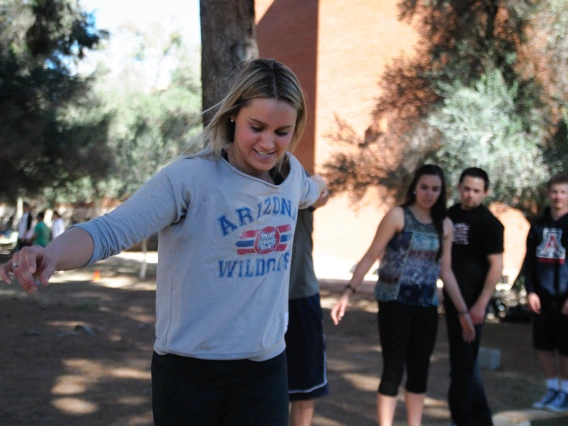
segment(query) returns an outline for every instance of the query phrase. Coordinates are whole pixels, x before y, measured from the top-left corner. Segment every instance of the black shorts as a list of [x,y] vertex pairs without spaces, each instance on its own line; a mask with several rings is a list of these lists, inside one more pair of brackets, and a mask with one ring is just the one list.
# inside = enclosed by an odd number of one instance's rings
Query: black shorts
[[288,377],[289,397],[290,401],[301,400],[309,400],[328,395],[327,373],[325,343],[325,337],[323,331],[323,315],[321,307],[319,294],[305,298],[289,300],[289,322],[287,332],[285,336],[288,371]]
[[561,355],[568,356],[568,320],[568,316],[562,314],[561,310],[564,303],[565,299],[549,299],[541,297],[541,315],[533,314],[533,345],[536,350],[543,351],[558,351]]

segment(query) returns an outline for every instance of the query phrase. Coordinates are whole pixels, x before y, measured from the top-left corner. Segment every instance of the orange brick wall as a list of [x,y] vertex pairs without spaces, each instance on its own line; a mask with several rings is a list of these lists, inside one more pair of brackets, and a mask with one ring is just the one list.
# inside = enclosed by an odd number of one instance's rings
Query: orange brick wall
[[275,0],[273,1],[256,1],[257,37],[260,55],[277,59],[291,68],[300,80],[308,101],[308,119],[303,138],[295,154],[309,173],[314,173],[315,155],[315,121],[316,117],[314,113],[317,109],[316,88],[317,82],[318,0]]
[[[361,136],[371,123],[371,112],[380,93],[379,80],[387,65],[401,55],[412,55],[417,36],[411,25],[398,21],[397,0],[256,0],[257,37],[261,56],[276,58],[288,65],[298,76],[308,96],[310,121],[304,137],[295,153],[307,170],[317,172],[331,155],[340,148],[333,145],[328,136],[337,130],[336,116],[347,123]],[[353,264],[364,254],[387,207],[372,188],[363,201],[356,206],[352,205],[346,195],[334,198],[324,207],[316,211],[314,258],[348,260]],[[506,226],[506,244],[505,267],[507,271],[518,270],[524,254],[524,242],[528,228],[527,221],[517,212],[509,210],[499,213]]]

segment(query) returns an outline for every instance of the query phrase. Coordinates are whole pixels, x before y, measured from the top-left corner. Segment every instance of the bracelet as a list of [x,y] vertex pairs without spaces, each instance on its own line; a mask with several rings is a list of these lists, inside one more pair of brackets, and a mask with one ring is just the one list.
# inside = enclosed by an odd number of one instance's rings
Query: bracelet
[[351,294],[355,294],[356,292],[356,288],[349,284],[347,284],[344,289],[344,291],[348,289],[352,290],[351,291]]
[[469,311],[465,310],[467,311],[460,311],[457,313],[461,316],[468,315],[469,313]]

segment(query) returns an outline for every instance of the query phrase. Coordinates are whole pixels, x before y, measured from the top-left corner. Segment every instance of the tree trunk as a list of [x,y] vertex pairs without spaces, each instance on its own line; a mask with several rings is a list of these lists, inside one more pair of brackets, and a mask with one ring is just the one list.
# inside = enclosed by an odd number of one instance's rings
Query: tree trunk
[[[202,77],[202,106],[205,111],[220,102],[227,92],[231,74],[242,61],[258,58],[258,51],[255,27],[254,0],[200,0],[201,41],[202,49],[202,62],[201,67]],[[203,114],[203,122],[204,126],[209,122],[213,115],[211,111]]]

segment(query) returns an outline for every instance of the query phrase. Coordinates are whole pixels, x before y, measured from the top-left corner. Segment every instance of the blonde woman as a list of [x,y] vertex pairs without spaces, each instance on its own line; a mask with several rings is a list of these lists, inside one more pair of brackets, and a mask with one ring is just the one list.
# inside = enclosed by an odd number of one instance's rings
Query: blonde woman
[[55,271],[79,268],[113,255],[158,231],[160,240],[157,283],[156,334],[152,364],[153,408],[155,425],[266,425],[287,426],[288,401],[284,336],[287,322],[288,285],[292,240],[298,210],[316,202],[326,186],[320,177],[309,178],[291,152],[298,143],[306,122],[305,97],[296,76],[284,65],[274,60],[259,59],[245,64],[213,118],[200,137],[207,149],[197,155],[183,158],[164,168],[127,201],[110,213],[69,229],[45,248],[35,246],[21,251],[0,268],[0,277],[9,284],[11,272],[29,294],[37,291],[36,279],[45,286]]

